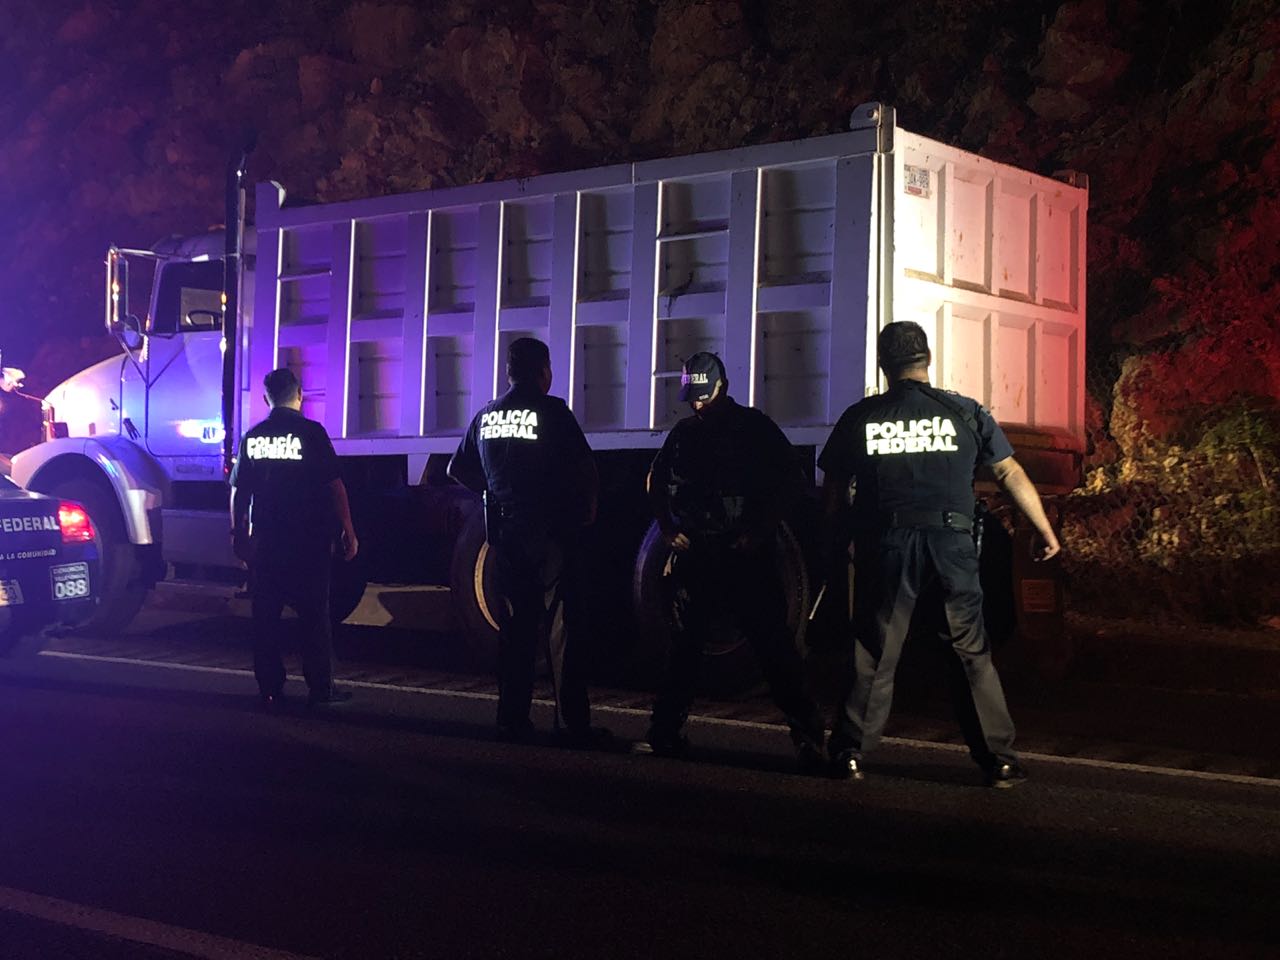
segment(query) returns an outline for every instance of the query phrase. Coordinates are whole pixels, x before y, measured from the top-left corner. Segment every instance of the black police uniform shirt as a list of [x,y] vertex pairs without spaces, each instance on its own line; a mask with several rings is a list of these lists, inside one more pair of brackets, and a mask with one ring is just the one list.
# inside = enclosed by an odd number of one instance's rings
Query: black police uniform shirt
[[230,481],[240,495],[251,496],[251,529],[259,554],[291,558],[298,562],[326,559],[340,527],[328,485],[340,476],[338,456],[323,426],[288,407],[275,407],[264,420],[243,435]]
[[501,506],[509,516],[575,527],[583,518],[584,509],[575,486],[581,461],[591,455],[590,447],[574,415],[563,399],[543,393],[533,385],[516,384],[501,396],[487,404],[473,420],[454,457],[457,464],[472,473],[477,467],[484,473],[489,498]]
[[820,468],[829,475],[855,478],[854,522],[868,527],[884,522],[894,511],[951,512],[972,517],[974,508],[973,482],[977,466],[993,464],[1012,455],[1010,442],[989,412],[974,400],[948,391],[937,391],[952,405],[969,412],[977,424],[977,435],[960,414],[926,392],[936,389],[912,380],[900,380],[885,393],[863,399],[845,410],[817,461]]
[[651,466],[652,483],[667,487],[670,511],[680,531],[692,536],[731,536],[742,532],[764,519],[781,515],[784,501],[798,488],[800,477],[790,443],[775,423],[761,410],[740,405],[727,395],[709,415],[683,417],[671,430]]

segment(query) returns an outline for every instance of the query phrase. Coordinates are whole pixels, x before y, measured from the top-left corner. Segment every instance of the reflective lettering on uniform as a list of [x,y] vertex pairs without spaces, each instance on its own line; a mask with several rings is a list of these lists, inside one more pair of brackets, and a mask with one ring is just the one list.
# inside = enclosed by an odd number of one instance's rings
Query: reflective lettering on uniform
[[511,410],[495,410],[484,413],[481,418],[480,433],[480,440],[503,439],[538,440],[538,416],[536,411],[525,409],[513,409]]
[[937,416],[931,418],[865,423],[866,452],[870,455],[886,455],[937,452],[957,452],[958,448],[955,442],[957,431],[951,419]]
[[682,375],[681,381],[682,385],[709,385],[709,375],[705,372],[699,372],[687,373],[687,372]]
[[301,438],[290,433],[282,436],[246,437],[246,454],[250,460],[290,460],[299,461],[303,459]]
[[56,517],[44,516],[36,516],[34,517],[7,517],[0,519],[0,531],[7,533],[33,532],[46,531],[57,532],[61,530]]

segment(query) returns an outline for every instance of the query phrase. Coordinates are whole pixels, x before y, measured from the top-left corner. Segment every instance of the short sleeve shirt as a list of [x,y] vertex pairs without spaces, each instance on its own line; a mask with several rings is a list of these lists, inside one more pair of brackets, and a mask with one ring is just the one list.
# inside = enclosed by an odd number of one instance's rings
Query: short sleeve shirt
[[[973,481],[977,466],[993,464],[1012,455],[1010,442],[989,412],[976,401],[958,394],[937,390],[908,379],[894,384],[886,393],[864,399],[848,408],[837,423],[817,462],[826,475],[856,480],[854,518],[868,523],[894,511],[947,511],[971,515],[974,507]],[[976,432],[959,413],[966,410],[976,424]]]
[[518,384],[487,405],[474,418],[454,455],[454,462],[468,473],[482,472],[489,495],[517,515],[559,524],[581,516],[582,505],[572,502],[577,469],[592,451],[573,413],[562,399],[542,393],[533,387]]
[[340,476],[338,456],[322,425],[289,408],[277,407],[261,422],[243,435],[229,482],[240,494],[250,496],[251,531],[261,553],[303,561],[319,554],[326,557],[339,528],[328,486]]
[[800,473],[791,445],[777,425],[763,411],[737,404],[731,397],[723,399],[724,407],[714,416],[688,416],[673,426],[651,467],[651,482],[666,487],[672,516],[685,534],[729,534],[740,532],[762,514],[775,514],[777,499],[789,499],[799,487]]

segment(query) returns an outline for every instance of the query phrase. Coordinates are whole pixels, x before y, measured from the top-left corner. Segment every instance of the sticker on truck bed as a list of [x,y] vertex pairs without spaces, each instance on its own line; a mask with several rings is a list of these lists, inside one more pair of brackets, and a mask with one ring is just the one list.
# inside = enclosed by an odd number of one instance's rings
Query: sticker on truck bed
[[88,563],[81,562],[54,566],[49,569],[54,600],[67,600],[83,598],[90,594]]
[[20,585],[17,581],[0,581],[0,607],[21,605],[23,602],[23,597]]
[[928,168],[910,165],[904,165],[904,192],[909,195],[928,198],[931,191],[931,172]]

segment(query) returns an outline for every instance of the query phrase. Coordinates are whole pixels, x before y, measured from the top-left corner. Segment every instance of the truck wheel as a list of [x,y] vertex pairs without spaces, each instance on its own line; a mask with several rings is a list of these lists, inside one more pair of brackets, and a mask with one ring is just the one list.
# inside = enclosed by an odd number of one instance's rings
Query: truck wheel
[[483,512],[476,510],[464,523],[455,543],[450,572],[451,593],[459,620],[464,629],[472,661],[476,668],[490,672],[496,669],[498,653],[498,636],[497,605],[505,602],[498,589],[496,572],[486,539]]
[[[655,522],[646,534],[636,559],[633,580],[633,605],[637,619],[638,635],[634,657],[636,674],[649,685],[661,677],[670,640],[664,597],[663,572],[670,553]],[[754,652],[741,632],[727,624],[717,626],[704,651],[700,685],[703,691],[715,695],[739,694],[759,681],[761,674]],[[810,601],[809,581],[800,543],[788,525],[782,524],[777,535],[777,572],[786,597],[788,629],[802,657],[806,651],[805,639]]]
[[112,633],[124,630],[136,615],[145,599],[147,587],[140,579],[135,546],[129,542],[122,515],[112,495],[98,483],[85,479],[73,479],[56,484],[47,492],[51,496],[79,502],[88,514],[93,527],[100,557],[97,590],[97,605],[91,618],[80,626],[81,630],[98,633]]

